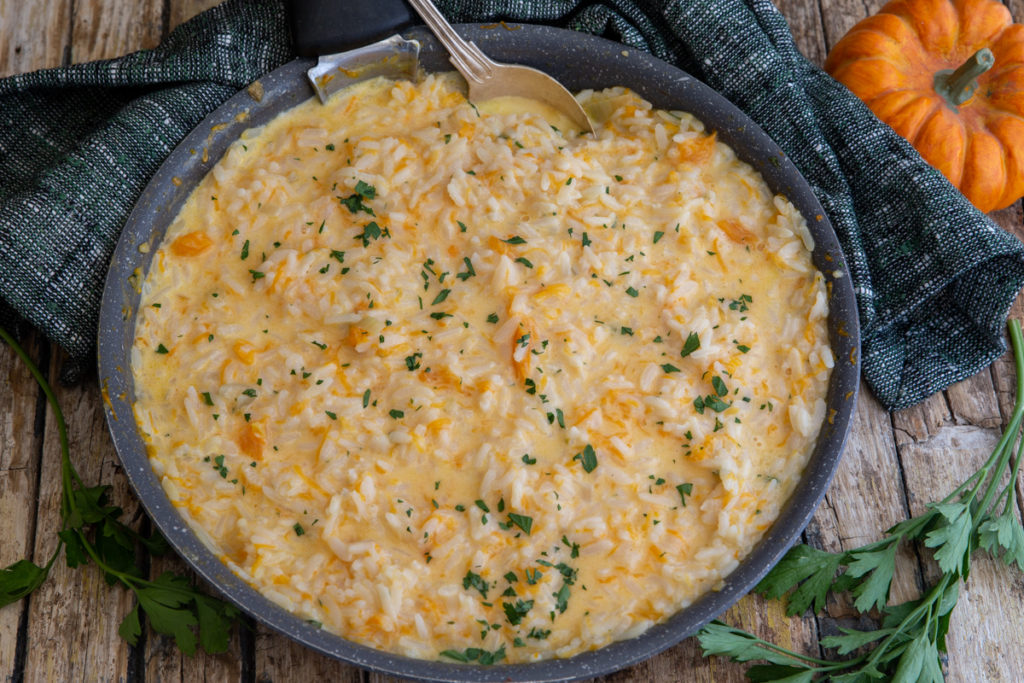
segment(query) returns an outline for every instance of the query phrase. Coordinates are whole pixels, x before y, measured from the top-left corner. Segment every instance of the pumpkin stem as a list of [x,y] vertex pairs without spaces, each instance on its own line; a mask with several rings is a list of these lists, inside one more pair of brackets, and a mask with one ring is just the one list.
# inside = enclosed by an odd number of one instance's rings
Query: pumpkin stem
[[977,78],[992,67],[994,63],[994,56],[989,48],[981,48],[956,70],[943,70],[936,73],[934,79],[934,89],[939,94],[954,108],[962,104],[971,98],[978,86]]

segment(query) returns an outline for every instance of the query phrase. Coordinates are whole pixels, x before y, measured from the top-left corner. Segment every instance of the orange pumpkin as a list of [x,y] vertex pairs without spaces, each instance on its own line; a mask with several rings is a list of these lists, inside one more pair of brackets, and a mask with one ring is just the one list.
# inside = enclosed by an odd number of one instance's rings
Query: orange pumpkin
[[878,13],[859,22],[834,46],[825,63],[825,69],[869,106],[875,114],[913,144],[925,160],[944,174],[977,208],[986,212],[1006,207],[1024,194],[1024,25],[1013,24],[1008,9],[996,0],[895,0],[885,5]]

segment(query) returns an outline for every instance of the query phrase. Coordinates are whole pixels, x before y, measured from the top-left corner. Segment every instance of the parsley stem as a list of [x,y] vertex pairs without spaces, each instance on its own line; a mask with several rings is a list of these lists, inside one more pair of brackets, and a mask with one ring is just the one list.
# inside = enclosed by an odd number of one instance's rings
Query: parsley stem
[[1017,452],[1011,472],[1009,481],[1004,488],[995,506],[998,507],[1000,498],[1003,500],[1003,506],[1002,515],[1011,514],[1010,509],[1012,508],[1021,462],[1024,457],[1024,438],[1018,444]]
[[[975,531],[982,521],[1001,482],[1001,476],[1013,452],[1012,443],[1018,439],[1021,423],[1024,418],[1024,373],[1019,370],[1024,367],[1024,337],[1018,320],[1011,320],[1008,327],[1013,349],[1015,364],[1018,369],[1015,404],[1009,424],[1002,437],[995,451],[1001,451],[999,462],[979,509],[983,514],[976,517],[974,527]],[[1019,471],[1022,445],[1017,448],[1017,456],[1011,473],[1009,487],[1013,488]]]
[[[922,615],[927,614],[926,624],[930,621],[934,605],[940,601],[946,590],[951,579],[959,582],[959,574],[953,573],[944,575],[921,600],[920,604],[911,611],[880,644],[874,647],[868,662],[872,667],[883,655],[887,656],[895,652],[900,652],[909,645],[909,641],[897,646],[889,646],[901,636],[913,625],[922,623]],[[908,634],[907,638],[913,637]]]
[[36,365],[25,351],[7,331],[0,327],[0,336],[14,351],[26,366],[44,393],[56,420],[61,453],[63,493],[61,503],[62,519],[66,522],[75,511],[75,504],[68,492],[73,488],[72,478],[80,487],[82,482],[70,461],[68,436],[66,422],[53,389]]

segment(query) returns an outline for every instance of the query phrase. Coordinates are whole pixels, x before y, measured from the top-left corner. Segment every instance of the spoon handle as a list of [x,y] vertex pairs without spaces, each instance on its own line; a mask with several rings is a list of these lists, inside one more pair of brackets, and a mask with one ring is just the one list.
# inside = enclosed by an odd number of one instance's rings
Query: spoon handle
[[460,37],[431,0],[407,0],[450,54],[450,61],[470,84],[482,84],[491,78],[497,65],[485,55],[475,44]]

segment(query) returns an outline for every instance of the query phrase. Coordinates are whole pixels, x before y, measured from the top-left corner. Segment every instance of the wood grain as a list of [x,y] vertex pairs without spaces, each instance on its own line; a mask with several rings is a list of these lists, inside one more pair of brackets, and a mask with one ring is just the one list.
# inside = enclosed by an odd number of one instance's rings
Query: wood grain
[[22,0],[0,0],[0,76],[20,73],[37,69],[59,66],[64,62],[66,53],[70,46],[70,3],[65,0],[41,0],[29,2]]
[[[125,680],[129,666],[129,646],[117,636],[117,626],[133,605],[132,594],[120,589],[111,589],[94,566],[72,570],[62,560],[55,563],[51,575],[30,601],[27,653],[25,667],[25,680]],[[111,500],[123,508],[130,520],[138,506],[123,474],[106,429],[98,387],[93,382],[73,389],[55,388],[56,393],[67,422],[70,450],[76,468],[86,485],[104,482],[112,485]],[[49,557],[54,550],[60,528],[61,452],[54,414],[48,409],[46,419],[46,438],[42,453],[36,540],[34,554],[36,558]],[[51,362],[55,368],[59,356],[55,353]]]
[[87,2],[76,3],[72,19],[71,61],[75,63],[116,57],[135,50],[155,47],[162,37],[164,0],[137,0],[127,3],[122,0],[91,0]]
[[[36,527],[36,504],[38,493],[38,475],[44,432],[36,417],[42,417],[42,394],[26,368],[7,345],[0,343],[0,540],[0,568],[25,558],[44,563],[47,559],[34,554]],[[16,0],[0,0],[0,77],[46,67],[58,66],[63,62],[69,38],[69,19],[67,3],[60,0],[47,0],[29,4]],[[23,600],[0,610],[0,681],[12,681],[22,675],[28,640],[26,631],[29,600]],[[33,332],[20,340],[36,364],[46,368],[48,359],[39,356],[46,347]]]
[[[10,390],[0,391],[0,540],[0,567],[5,567],[21,559],[31,557],[35,532],[35,506],[39,459],[43,433],[35,418],[42,413],[41,395],[26,367],[7,345],[0,347],[0,386]],[[0,611],[0,680],[12,680],[20,665],[19,635],[27,607],[26,600]],[[40,365],[40,350],[33,334],[22,341],[33,361]]]

